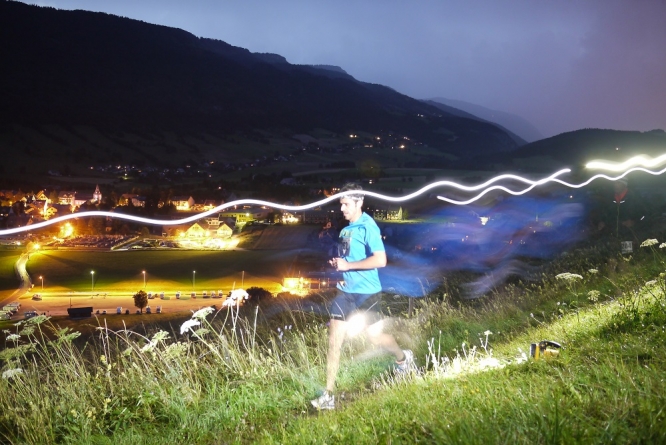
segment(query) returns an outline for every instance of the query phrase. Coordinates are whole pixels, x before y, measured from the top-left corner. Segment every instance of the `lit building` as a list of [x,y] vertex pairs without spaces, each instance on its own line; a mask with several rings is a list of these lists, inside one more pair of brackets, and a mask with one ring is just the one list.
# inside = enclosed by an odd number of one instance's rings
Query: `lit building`
[[171,203],[175,206],[177,210],[182,211],[190,211],[195,204],[195,200],[190,196],[178,196],[171,199]]

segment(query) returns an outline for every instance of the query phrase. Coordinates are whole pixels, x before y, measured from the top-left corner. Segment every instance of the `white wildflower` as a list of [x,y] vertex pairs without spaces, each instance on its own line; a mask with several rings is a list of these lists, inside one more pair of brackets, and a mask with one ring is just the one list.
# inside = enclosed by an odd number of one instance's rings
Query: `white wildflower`
[[11,334],[6,337],[6,340],[15,342],[19,340],[20,339],[20,335],[16,334]]
[[591,274],[597,274],[598,272],[598,270],[596,269],[590,269],[587,271]]
[[44,315],[39,315],[28,319],[27,324],[31,324],[36,325],[40,324],[50,319],[52,317],[48,317]]
[[153,335],[152,341],[156,343],[160,341],[161,341],[165,340],[169,338],[169,333],[165,331],[161,330],[159,331]]
[[2,375],[2,378],[7,380],[15,377],[21,374],[23,374],[23,370],[20,368],[15,368],[13,369],[9,369],[4,371]]
[[662,243],[659,245],[660,250],[662,248],[665,248],[666,246],[666,242]]
[[167,359],[173,359],[179,357],[183,355],[187,352],[188,346],[186,343],[179,342],[168,345],[165,351],[164,357]]
[[658,240],[656,239],[647,239],[641,243],[640,247],[646,247],[658,244]]
[[198,319],[202,320],[206,318],[209,314],[213,312],[215,310],[211,307],[205,307],[193,313],[192,318],[194,319]]
[[35,327],[26,325],[20,332],[20,335],[27,336],[31,336],[35,331]]
[[578,274],[574,274],[567,272],[566,273],[562,273],[557,275],[556,278],[568,281],[574,281],[579,279],[583,279],[584,278],[580,275]]
[[588,292],[588,300],[592,302],[597,302],[600,295],[600,292],[596,290],[592,290]]
[[649,286],[647,287],[653,286],[657,284],[657,280],[650,280],[645,283],[645,286]]
[[198,320],[190,319],[183,323],[180,330],[181,335],[185,334],[189,329],[190,331],[192,327],[200,325],[200,323]]
[[484,333],[485,337],[486,336],[492,335],[492,332],[490,330],[486,330]]
[[155,348],[156,344],[155,342],[151,341],[150,342],[143,346],[140,350],[142,352],[150,352]]

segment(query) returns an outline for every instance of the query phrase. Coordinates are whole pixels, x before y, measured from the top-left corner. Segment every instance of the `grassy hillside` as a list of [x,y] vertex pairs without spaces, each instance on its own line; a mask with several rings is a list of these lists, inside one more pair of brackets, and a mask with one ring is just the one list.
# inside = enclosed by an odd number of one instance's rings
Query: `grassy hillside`
[[[390,302],[396,318],[391,328],[416,354],[421,370],[403,379],[392,374],[390,359],[373,351],[362,339],[353,339],[344,349],[336,411],[317,413],[307,408],[323,382],[326,341],[325,319],[309,312],[291,311],[280,315],[268,325],[255,327],[251,313],[247,318],[201,312],[193,315],[191,329],[175,332],[158,331],[140,336],[128,331],[101,331],[84,351],[70,346],[77,333],[57,329],[58,341],[46,342],[40,333],[52,329],[42,316],[5,334],[6,349],[1,353],[3,377],[0,381],[0,432],[7,442],[48,443],[396,443],[659,443],[666,440],[663,393],[666,361],[663,355],[666,319],[664,268],[666,256],[657,240],[646,242],[631,257],[620,255],[614,243],[582,248],[564,255],[544,269],[541,281],[508,285],[482,300],[457,302],[439,290],[417,302],[415,314],[407,317],[405,300]],[[558,341],[562,346],[558,356],[537,360],[528,358],[530,344],[544,340]]]

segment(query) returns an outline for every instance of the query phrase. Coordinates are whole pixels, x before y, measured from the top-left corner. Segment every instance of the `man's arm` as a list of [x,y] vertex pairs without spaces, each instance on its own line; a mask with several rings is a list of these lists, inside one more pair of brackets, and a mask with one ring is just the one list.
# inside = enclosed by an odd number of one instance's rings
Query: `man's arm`
[[359,270],[365,270],[385,267],[387,263],[386,251],[376,251],[370,256],[360,261],[348,262],[342,258],[333,258],[330,262],[338,271]]

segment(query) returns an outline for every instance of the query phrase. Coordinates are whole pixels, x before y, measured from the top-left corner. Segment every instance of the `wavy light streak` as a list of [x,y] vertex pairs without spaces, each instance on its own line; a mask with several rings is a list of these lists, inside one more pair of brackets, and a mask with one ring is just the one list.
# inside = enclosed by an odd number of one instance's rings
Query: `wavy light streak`
[[438,196],[439,199],[452,204],[459,205],[467,205],[476,201],[491,191],[496,190],[501,190],[506,192],[515,196],[521,195],[531,190],[537,186],[550,182],[556,182],[571,188],[580,188],[586,186],[596,179],[603,178],[612,181],[618,180],[635,171],[640,171],[657,176],[666,172],[666,168],[659,171],[653,171],[640,167],[636,167],[628,170],[616,177],[611,177],[604,174],[598,174],[579,184],[572,184],[561,180],[555,177],[557,174],[548,177],[536,182],[529,187],[519,191],[514,191],[502,186],[493,186],[486,189],[479,194],[468,200],[463,201],[450,199],[442,196]]
[[655,167],[665,162],[666,162],[666,153],[655,158],[649,158],[645,155],[639,155],[631,158],[624,162],[620,163],[609,162],[604,160],[597,160],[587,163],[585,167],[589,169],[594,169],[614,171],[621,171],[630,167],[637,165],[650,168]]
[[[173,220],[161,220],[105,211],[92,211],[70,214],[22,227],[0,230],[0,235],[9,235],[38,229],[72,219],[84,217],[109,217],[137,222],[150,225],[179,225],[189,223],[238,205],[254,205],[289,211],[301,211],[320,206],[339,199],[344,196],[352,194],[361,194],[392,202],[404,202],[419,196],[434,188],[448,186],[466,191],[473,191],[481,189],[501,180],[512,179],[531,184],[536,182],[519,176],[510,174],[502,174],[476,186],[468,186],[445,180],[432,183],[410,194],[400,197],[392,197],[365,190],[342,192],[309,204],[298,206],[284,205],[261,200],[249,199],[238,200],[223,204],[213,209],[184,218]],[[570,171],[569,169],[563,169],[548,178],[552,178]]]
[[[395,202],[404,202],[415,198],[437,187],[450,187],[465,191],[484,190],[473,198],[463,201],[455,200],[438,195],[438,199],[457,205],[467,205],[479,199],[486,194],[494,190],[501,190],[513,195],[523,195],[538,186],[551,182],[555,182],[573,188],[580,188],[599,178],[603,178],[613,181],[617,180],[634,171],[641,171],[654,175],[659,175],[666,172],[666,168],[656,172],[651,171],[641,167],[636,167],[628,170],[616,177],[612,177],[602,174],[596,175],[581,184],[571,184],[557,178],[571,169],[562,169],[545,178],[535,181],[519,176],[511,174],[501,174],[483,183],[473,186],[468,186],[445,180],[429,184],[414,192],[404,196],[396,197],[388,196],[365,190],[342,192],[306,205],[294,206],[280,204],[262,200],[250,199],[238,200],[223,204],[213,209],[176,220],[163,220],[136,216],[106,211],[91,211],[71,214],[32,224],[22,227],[0,230],[0,236],[32,231],[72,219],[88,217],[108,217],[126,220],[151,225],[178,225],[190,223],[205,217],[239,205],[254,205],[289,211],[302,211],[320,206],[339,199],[350,194],[364,194],[384,201]],[[490,185],[503,180],[514,180],[528,184],[530,186],[518,191],[514,191],[500,185]],[[666,154],[651,161],[655,162],[662,157],[666,160]]]

